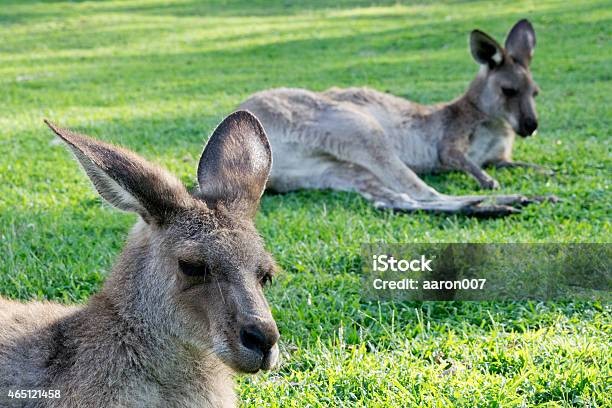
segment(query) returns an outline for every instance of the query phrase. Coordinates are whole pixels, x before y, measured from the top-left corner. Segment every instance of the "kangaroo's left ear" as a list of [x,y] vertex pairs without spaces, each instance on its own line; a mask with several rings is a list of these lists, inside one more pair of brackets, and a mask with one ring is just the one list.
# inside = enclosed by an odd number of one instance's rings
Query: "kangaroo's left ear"
[[531,61],[536,44],[536,39],[535,32],[531,23],[527,19],[522,19],[515,24],[508,34],[505,44],[506,51],[515,61],[525,67],[528,67]]
[[497,41],[487,34],[479,30],[473,30],[470,35],[470,50],[475,61],[483,65],[487,65],[491,69],[501,65],[504,59],[504,52],[501,46],[497,42]]

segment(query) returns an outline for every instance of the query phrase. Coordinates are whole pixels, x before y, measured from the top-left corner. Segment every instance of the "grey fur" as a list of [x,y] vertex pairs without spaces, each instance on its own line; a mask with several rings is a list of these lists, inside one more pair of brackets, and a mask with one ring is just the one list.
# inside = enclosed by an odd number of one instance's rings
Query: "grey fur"
[[[115,206],[141,215],[102,290],[83,307],[65,306],[48,302],[24,303],[0,299],[0,406],[39,407],[205,407],[234,406],[236,402],[232,377],[235,372],[253,372],[274,367],[278,357],[278,331],[261,288],[274,272],[275,266],[252,222],[252,216],[265,185],[271,163],[271,154],[266,137],[257,119],[244,111],[231,114],[211,136],[210,146],[227,146],[223,149],[204,149],[201,161],[210,173],[201,177],[202,182],[215,184],[214,208],[206,203],[209,184],[201,184],[198,193],[192,196],[174,176],[128,151],[48,124],[56,134],[70,146],[102,196]],[[61,390],[60,399],[7,399],[7,392],[27,389]],[[245,335],[245,329],[258,332],[256,340]],[[230,155],[242,160],[227,162]],[[243,177],[236,185],[236,173]],[[184,265],[192,265],[187,273]]]
[[[273,149],[274,163],[268,185],[269,189],[284,192],[299,189],[331,189],[356,191],[379,207],[403,211],[426,210],[484,215],[503,215],[519,211],[510,205],[520,205],[543,200],[520,195],[486,196],[449,196],[441,194],[425,184],[416,174],[458,169],[473,176],[483,188],[497,188],[498,184],[481,167],[488,164],[507,167],[521,164],[510,161],[515,135],[512,126],[522,133],[536,117],[533,96],[536,87],[527,68],[517,63],[492,38],[476,30],[470,37],[474,56],[483,66],[466,93],[452,102],[429,106],[425,106],[388,94],[367,88],[330,89],[323,92],[285,88],[262,91],[253,95],[239,106],[256,114],[266,129]],[[519,89],[517,97],[509,98],[502,95],[501,86],[513,86]],[[520,21],[510,35],[519,36],[531,25],[525,21]],[[535,33],[532,42],[508,40],[514,44],[535,44]]]

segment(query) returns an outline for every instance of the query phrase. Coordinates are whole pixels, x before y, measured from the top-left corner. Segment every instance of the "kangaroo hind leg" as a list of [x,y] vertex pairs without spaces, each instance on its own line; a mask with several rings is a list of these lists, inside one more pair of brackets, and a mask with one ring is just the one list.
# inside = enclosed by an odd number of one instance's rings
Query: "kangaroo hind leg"
[[496,204],[488,205],[480,205],[484,198],[478,197],[461,197],[441,196],[435,199],[425,201],[412,198],[408,194],[396,191],[386,186],[373,174],[367,170],[358,166],[350,164],[336,166],[328,179],[328,187],[336,190],[355,191],[372,203],[377,209],[388,209],[399,212],[428,211],[446,213],[458,213],[480,217],[491,217],[502,216],[520,212],[521,211],[509,206]]

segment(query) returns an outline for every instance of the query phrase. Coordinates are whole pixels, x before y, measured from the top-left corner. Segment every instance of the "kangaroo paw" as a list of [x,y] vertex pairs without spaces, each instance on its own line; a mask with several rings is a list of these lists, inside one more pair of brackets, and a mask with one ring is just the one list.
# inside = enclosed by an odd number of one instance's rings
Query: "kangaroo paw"
[[500,183],[496,180],[491,178],[487,178],[479,181],[479,184],[482,189],[489,190],[496,190],[500,188]]

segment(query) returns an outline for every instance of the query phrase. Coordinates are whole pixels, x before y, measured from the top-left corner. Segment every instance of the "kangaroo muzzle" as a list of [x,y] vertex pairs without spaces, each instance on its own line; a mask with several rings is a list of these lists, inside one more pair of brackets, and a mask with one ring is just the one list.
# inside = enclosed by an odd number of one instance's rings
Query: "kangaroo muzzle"
[[275,366],[278,360],[279,353],[278,342],[280,335],[274,320],[264,321],[261,320],[242,327],[239,332],[240,343],[248,356],[244,360],[250,362],[250,368],[245,367],[246,371],[269,370]]
[[528,117],[520,123],[519,129],[517,131],[518,134],[523,137],[527,137],[535,134],[538,127],[538,123],[536,119]]

